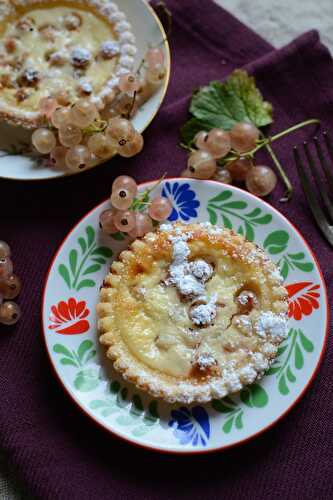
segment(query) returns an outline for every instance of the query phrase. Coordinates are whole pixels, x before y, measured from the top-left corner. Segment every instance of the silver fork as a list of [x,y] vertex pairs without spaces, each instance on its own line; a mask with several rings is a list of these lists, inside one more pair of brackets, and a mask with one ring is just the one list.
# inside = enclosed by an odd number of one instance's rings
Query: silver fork
[[[330,138],[327,132],[323,133],[325,145],[331,162],[327,162],[324,157],[323,148],[317,136],[313,140],[316,149],[317,159],[315,159],[311,151],[307,142],[302,143],[308,168],[305,168],[304,162],[297,147],[293,148],[294,157],[303,190],[313,215],[318,225],[328,242],[333,246],[333,146]],[[321,180],[320,173],[320,168],[324,172],[326,183]],[[313,180],[319,192],[319,196],[315,194]]]

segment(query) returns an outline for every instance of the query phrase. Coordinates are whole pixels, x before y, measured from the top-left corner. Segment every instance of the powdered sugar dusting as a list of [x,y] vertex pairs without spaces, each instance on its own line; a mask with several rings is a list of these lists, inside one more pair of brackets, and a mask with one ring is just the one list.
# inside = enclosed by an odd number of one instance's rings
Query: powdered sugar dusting
[[217,300],[217,295],[215,292],[210,299],[207,304],[201,304],[197,306],[192,307],[190,315],[193,323],[199,326],[206,326],[212,323],[216,316],[217,310],[216,304]]
[[261,313],[255,325],[255,330],[258,335],[263,338],[266,338],[267,334],[271,336],[273,340],[277,341],[281,341],[288,336],[287,319],[286,315],[282,314],[277,314],[270,311],[266,311]]

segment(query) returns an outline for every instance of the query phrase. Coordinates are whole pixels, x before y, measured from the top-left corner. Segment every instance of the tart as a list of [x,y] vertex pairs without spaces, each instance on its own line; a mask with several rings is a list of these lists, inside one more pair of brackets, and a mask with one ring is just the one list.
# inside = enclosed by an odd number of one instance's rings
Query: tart
[[55,95],[60,91],[67,91],[71,103],[83,96],[88,96],[98,104],[107,96],[118,82],[118,76],[133,69],[136,50],[135,38],[125,16],[114,3],[106,0],[0,0],[0,120],[28,128],[34,128],[44,122],[38,104],[42,98]]
[[160,397],[169,402],[205,402],[236,392],[260,378],[273,362],[280,343],[287,337],[287,293],[277,267],[259,247],[232,231],[205,223],[184,224],[162,224],[157,231],[137,240],[113,262],[102,287],[98,306],[100,341],[106,348],[106,355],[113,361],[114,367],[124,378],[155,397]]

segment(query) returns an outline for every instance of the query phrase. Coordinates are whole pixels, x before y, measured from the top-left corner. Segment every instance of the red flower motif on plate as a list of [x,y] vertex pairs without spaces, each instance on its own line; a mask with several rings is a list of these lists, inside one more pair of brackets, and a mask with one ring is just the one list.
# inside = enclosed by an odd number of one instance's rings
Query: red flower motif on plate
[[69,298],[67,302],[61,300],[58,304],[51,307],[51,311],[52,313],[49,319],[52,324],[49,325],[49,328],[57,333],[65,335],[73,335],[85,333],[89,328],[89,323],[86,318],[90,312],[86,305],[85,301],[76,302],[75,298]]
[[319,291],[320,285],[316,285],[311,282],[298,282],[286,286],[289,295],[289,299],[296,297],[292,300],[289,300],[288,316],[293,318],[298,321],[302,319],[303,316],[308,316],[312,314],[313,310],[318,309],[320,306],[319,301],[320,295]]

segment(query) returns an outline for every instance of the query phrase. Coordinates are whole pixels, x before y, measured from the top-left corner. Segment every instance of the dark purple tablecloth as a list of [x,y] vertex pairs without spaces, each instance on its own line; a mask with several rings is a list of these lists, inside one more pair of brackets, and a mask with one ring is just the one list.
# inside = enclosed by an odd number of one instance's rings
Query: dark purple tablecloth
[[[265,97],[275,105],[275,120],[272,132],[311,117],[320,117],[326,129],[333,126],[333,64],[328,51],[321,45],[317,32],[309,32],[281,50],[275,49],[209,0],[168,0],[168,4],[173,13],[174,29],[171,39],[173,65],[171,82],[167,97],[158,115],[145,134],[146,145],[141,155],[130,160],[115,159],[108,166],[68,179],[31,184],[0,181],[0,237],[11,243],[17,271],[25,284],[20,299],[24,317],[14,329],[0,329],[0,443],[31,496],[46,500],[165,499],[289,499],[316,500],[333,498],[333,428],[332,339],[317,378],[301,402],[276,426],[254,441],[235,449],[206,456],[188,457],[166,456],[132,447],[97,428],[72,403],[54,378],[45,353],[40,326],[40,306],[43,283],[53,254],[72,225],[86,212],[108,196],[113,176],[129,172],[142,181],[158,177],[167,170],[169,175],[177,175],[184,167],[187,155],[177,146],[179,126],[185,121],[191,92],[197,86],[226,76],[232,69],[245,65],[254,72]],[[332,297],[332,250],[314,225],[297,180],[291,154],[291,146],[312,133],[308,129],[283,140],[274,147],[294,182],[296,193],[291,203],[284,205],[278,202],[283,186],[276,190],[270,201],[296,224],[318,255]]]

